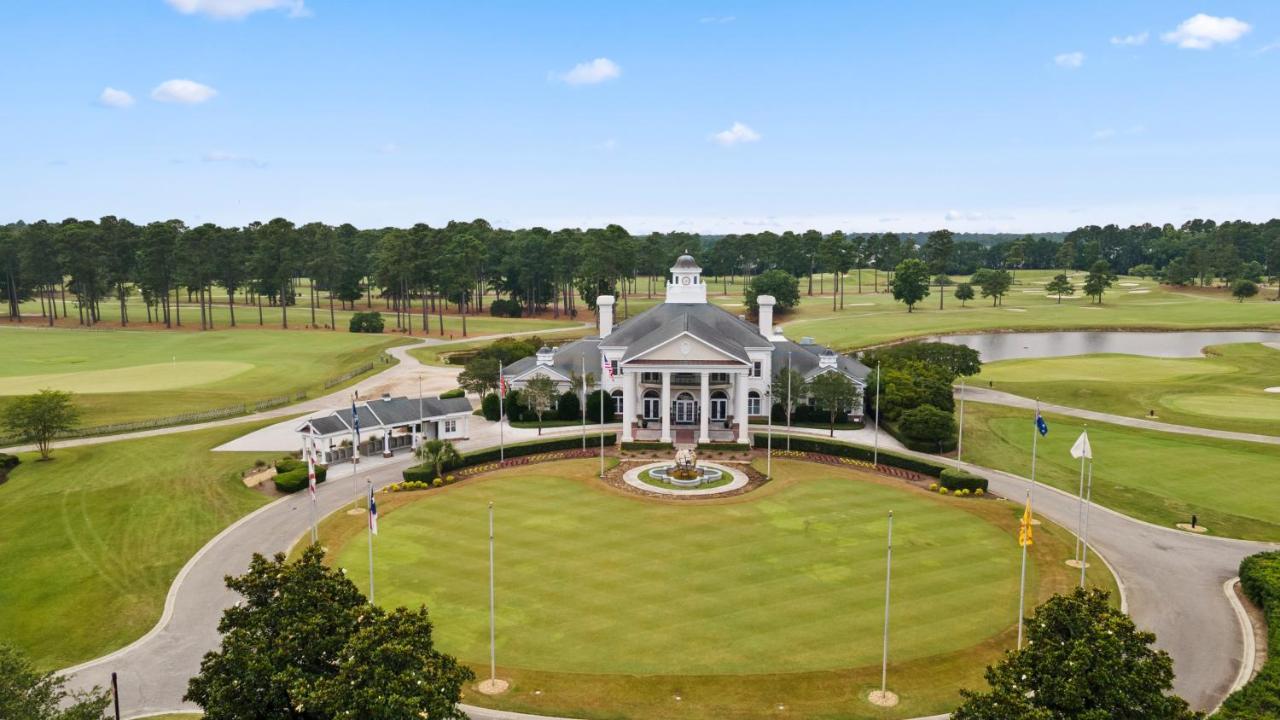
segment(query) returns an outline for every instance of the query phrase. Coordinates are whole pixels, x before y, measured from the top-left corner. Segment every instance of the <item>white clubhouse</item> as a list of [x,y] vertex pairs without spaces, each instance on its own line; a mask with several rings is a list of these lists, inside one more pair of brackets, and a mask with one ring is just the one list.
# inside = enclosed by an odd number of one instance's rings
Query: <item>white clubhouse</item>
[[[853,381],[861,396],[869,369],[856,361],[806,339],[798,343],[788,340],[772,325],[775,297],[760,295],[757,326],[709,302],[700,269],[692,256],[682,255],[672,268],[664,302],[613,327],[615,297],[606,295],[597,298],[599,334],[555,348],[544,347],[533,357],[521,359],[503,369],[509,385],[517,390],[537,375],[553,379],[561,391],[574,389],[583,373],[593,374],[621,409],[622,441],[692,442],[749,442],[749,417],[764,417],[770,412],[769,391],[774,374],[789,365],[809,379],[828,372],[841,373]],[[861,398],[850,411],[854,419],[862,418]]]

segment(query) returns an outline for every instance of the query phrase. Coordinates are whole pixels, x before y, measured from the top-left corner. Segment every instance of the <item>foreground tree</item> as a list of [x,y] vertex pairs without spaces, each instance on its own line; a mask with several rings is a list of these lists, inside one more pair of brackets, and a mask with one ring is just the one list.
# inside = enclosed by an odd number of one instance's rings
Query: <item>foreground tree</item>
[[1101,304],[1104,292],[1113,285],[1114,278],[1109,265],[1105,260],[1098,260],[1091,266],[1084,283],[1084,293],[1095,298],[1096,304]]
[[913,311],[915,305],[929,295],[929,275],[928,268],[924,261],[914,258],[909,258],[901,262],[896,266],[891,284],[891,288],[894,299],[907,305],[909,313]]
[[108,693],[96,688],[89,692],[70,692],[65,689],[67,678],[49,673],[41,673],[16,649],[0,643],[0,717],[9,720],[102,720],[111,700]]
[[1045,286],[1046,292],[1050,294],[1057,295],[1057,303],[1060,304],[1061,300],[1064,295],[1071,296],[1075,291],[1075,287],[1066,274],[1058,274],[1050,281]]
[[475,677],[470,670],[433,647],[431,624],[425,608],[388,611],[371,606],[341,570],[324,566],[322,549],[313,545],[296,562],[288,563],[282,553],[269,560],[255,553],[247,574],[227,579],[227,585],[245,599],[225,611],[218,627],[223,639],[220,648],[205,655],[199,673],[190,680],[185,698],[201,706],[208,720],[325,720],[356,717],[380,720],[420,717],[466,720],[458,705],[463,685]]
[[775,375],[771,384],[771,395],[775,402],[783,408],[784,414],[783,420],[793,417],[799,400],[808,396],[809,389],[803,373],[784,366]]
[[540,375],[529,380],[520,394],[520,401],[525,408],[536,415],[538,420],[538,434],[542,435],[542,425],[544,414],[550,411],[557,395],[555,382],[551,378]]
[[762,295],[772,295],[776,301],[775,310],[790,310],[799,304],[800,297],[798,289],[798,281],[795,277],[783,270],[767,270],[753,279],[744,289],[744,300],[746,305],[753,314],[758,311],[757,296]]
[[997,665],[988,667],[985,675],[990,689],[984,692],[962,691],[963,702],[952,716],[953,720],[1191,720],[1202,716],[1189,710],[1186,701],[1166,693],[1172,688],[1173,675],[1172,660],[1166,652],[1153,650],[1154,634],[1138,631],[1129,616],[1109,606],[1107,592],[1077,589],[1070,595],[1057,595],[1038,608],[1027,624],[1027,643],[1021,650],[1008,652]]
[[79,421],[79,409],[74,405],[71,392],[44,389],[33,395],[17,397],[9,402],[4,411],[3,422],[10,434],[37,446],[43,460],[49,460],[51,453],[51,444],[56,436],[74,429]]
[[418,457],[433,466],[436,478],[441,478],[448,467],[454,467],[462,461],[462,456],[456,449],[452,442],[438,439],[431,439],[424,441],[417,451]]
[[841,413],[846,413],[853,408],[858,398],[857,388],[852,381],[842,374],[837,372],[825,372],[814,378],[809,384],[809,391],[818,407],[829,414],[829,435],[834,438],[834,428],[837,415]]
[[975,295],[972,285],[969,283],[959,283],[954,290],[954,295],[956,299],[961,301],[963,307],[965,307],[965,302],[974,299]]

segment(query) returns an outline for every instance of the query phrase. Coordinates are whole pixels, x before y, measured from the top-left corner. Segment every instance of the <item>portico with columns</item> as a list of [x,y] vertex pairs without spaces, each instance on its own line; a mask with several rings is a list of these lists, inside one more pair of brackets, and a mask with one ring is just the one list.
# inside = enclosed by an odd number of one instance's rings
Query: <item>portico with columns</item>
[[838,356],[811,342],[791,343],[773,325],[774,297],[759,295],[756,324],[709,302],[699,266],[688,253],[676,260],[667,283],[665,302],[614,326],[615,297],[607,295],[596,298],[599,337],[589,337],[555,349],[545,348],[535,357],[517,361],[503,370],[516,389],[538,374],[552,378],[564,389],[574,388],[570,376],[581,377],[584,368],[599,379],[599,385],[614,398],[615,411],[622,423],[620,440],[689,444],[750,442],[750,418],[765,419],[773,405],[770,396],[771,377],[786,363],[803,373],[832,371],[846,374],[861,386],[867,370],[851,358]]

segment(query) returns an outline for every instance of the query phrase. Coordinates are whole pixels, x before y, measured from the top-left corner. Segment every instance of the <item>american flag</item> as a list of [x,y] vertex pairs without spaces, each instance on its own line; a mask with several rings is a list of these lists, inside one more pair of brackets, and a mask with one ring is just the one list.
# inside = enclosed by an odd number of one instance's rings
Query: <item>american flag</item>
[[500,365],[499,372],[499,388],[501,396],[505,398],[508,393],[508,386],[502,369]]
[[372,483],[368,484],[368,512],[369,530],[374,535],[378,535],[377,508]]
[[607,377],[610,381],[614,379],[614,373],[612,364],[602,352],[601,356],[603,376]]
[[316,448],[314,434],[310,436],[306,454],[307,458],[308,476],[308,484],[311,498],[314,502],[316,495],[316,484],[315,461]]

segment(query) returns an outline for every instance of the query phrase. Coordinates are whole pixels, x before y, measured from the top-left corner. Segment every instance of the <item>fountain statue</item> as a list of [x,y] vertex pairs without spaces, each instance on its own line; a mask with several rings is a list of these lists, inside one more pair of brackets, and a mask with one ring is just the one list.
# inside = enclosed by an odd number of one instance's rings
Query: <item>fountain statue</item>
[[654,468],[648,471],[649,475],[658,480],[682,487],[691,488],[718,481],[725,475],[723,470],[710,467],[699,467],[696,451],[691,448],[685,448],[677,451],[673,464],[663,467]]
[[700,474],[697,468],[697,455],[695,450],[691,448],[685,448],[678,451],[675,456],[675,465],[673,469],[670,473],[671,477],[686,480],[691,480],[699,477]]

